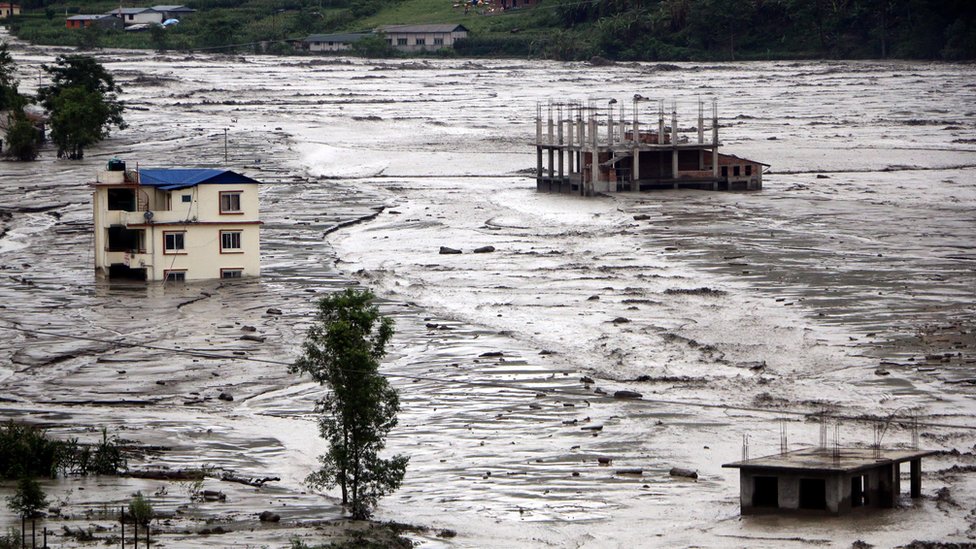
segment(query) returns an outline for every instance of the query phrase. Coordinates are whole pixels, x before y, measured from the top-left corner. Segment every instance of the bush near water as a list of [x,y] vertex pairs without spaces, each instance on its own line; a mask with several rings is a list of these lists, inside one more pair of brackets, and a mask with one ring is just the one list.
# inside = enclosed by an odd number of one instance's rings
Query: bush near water
[[109,436],[106,430],[102,430],[100,441],[94,444],[82,444],[75,438],[60,440],[50,438],[43,429],[26,424],[10,421],[0,426],[0,479],[15,479],[25,477],[53,477],[68,475],[119,474],[127,469],[127,459],[120,440],[114,436]]

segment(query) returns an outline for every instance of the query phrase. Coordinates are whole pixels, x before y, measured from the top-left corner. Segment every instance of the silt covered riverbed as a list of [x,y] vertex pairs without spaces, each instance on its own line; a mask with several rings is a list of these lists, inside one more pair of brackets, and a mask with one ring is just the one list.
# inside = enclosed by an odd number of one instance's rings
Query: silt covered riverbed
[[[341,512],[334,493],[313,494],[301,482],[323,450],[311,411],[321,388],[286,372],[298,351],[318,295],[356,284],[373,288],[398,327],[384,371],[400,391],[403,409],[389,449],[412,456],[403,488],[381,501],[376,518],[428,526],[410,537],[429,547],[758,547],[849,546],[858,539],[884,548],[920,540],[969,541],[976,535],[973,419],[976,196],[976,71],[972,66],[897,62],[790,62],[612,66],[512,60],[375,60],[101,51],[95,54],[123,86],[128,127],[86,153],[84,161],[58,160],[49,148],[36,163],[0,163],[0,417],[46,425],[52,434],[94,442],[103,426],[140,450],[130,463],[132,469],[210,467],[204,488],[225,492],[226,501],[191,502],[189,483],[95,477],[44,482],[60,513],[45,520],[62,544],[61,525],[118,529],[109,512],[141,489],[165,516],[155,536],[163,546],[284,546],[292,535],[321,540]],[[232,282],[143,285],[96,280],[92,270],[90,180],[112,156],[146,167],[226,166],[262,181],[262,278]],[[534,166],[534,108],[550,99],[626,99],[636,93],[675,102],[690,127],[699,96],[718,99],[725,150],[772,165],[760,193],[671,191],[590,198],[537,194],[525,170]],[[841,445],[872,444],[875,422],[850,419],[918,415],[920,446],[941,453],[923,462],[922,499],[903,498],[897,508],[843,518],[739,517],[738,474],[720,465],[740,458],[748,435],[750,457],[777,453],[784,428],[791,448],[818,444],[820,411],[838,414]],[[36,85],[39,65],[66,51],[12,43],[25,92]],[[882,443],[907,448],[911,430],[893,421]],[[219,480],[226,471],[245,478],[279,477],[261,487]],[[698,470],[698,481],[668,475],[674,466]],[[267,509],[282,515],[280,524],[261,524],[256,516]],[[617,389],[641,392],[640,401],[610,398]],[[463,255],[439,255],[439,246],[459,248]],[[4,508],[0,526],[17,522]],[[489,244],[495,253],[471,254]]]

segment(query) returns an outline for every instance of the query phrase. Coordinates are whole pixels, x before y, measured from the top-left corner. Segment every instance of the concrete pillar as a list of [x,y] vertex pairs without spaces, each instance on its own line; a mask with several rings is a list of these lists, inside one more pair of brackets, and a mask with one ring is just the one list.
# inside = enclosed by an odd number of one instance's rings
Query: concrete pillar
[[557,137],[559,147],[558,154],[558,177],[559,175],[560,185],[564,176],[564,151],[563,128],[564,122],[562,118],[561,108],[559,114]]
[[639,191],[640,169],[640,165],[639,148],[635,147],[633,150],[632,175],[632,190]]
[[548,174],[550,179],[554,178],[555,173],[554,158],[554,150],[551,146],[547,148],[548,152]]
[[698,125],[698,143],[703,145],[704,141],[703,115],[703,104],[701,100],[699,100]]
[[541,143],[542,139],[542,128],[541,109],[541,105],[537,104],[536,125],[536,142],[537,144]]
[[658,144],[662,146],[665,142],[664,125],[664,120],[663,101],[659,105],[658,135]]
[[900,484],[901,480],[900,473],[900,463],[893,463],[892,466],[892,482],[893,502],[897,502],[899,496],[901,492],[901,488]]
[[571,119],[567,121],[567,137],[566,141],[568,145],[567,149],[568,157],[568,173],[574,173],[574,159],[575,153],[573,149],[574,145],[574,138],[573,134],[575,122]]
[[553,144],[554,140],[554,123],[552,115],[552,111],[551,106],[548,113],[548,141],[547,139],[548,144]]
[[607,143],[609,147],[614,143],[614,132],[613,109],[611,105],[608,109],[607,135]]
[[536,174],[537,176],[537,180],[541,180],[543,176],[543,155],[541,146],[537,146],[537,170]]
[[677,138],[677,118],[676,107],[673,105],[672,114],[671,139],[672,151],[672,177],[677,180],[678,176],[678,164],[679,156],[677,146],[678,139]]
[[712,141],[712,163],[713,177],[718,177],[719,173],[719,155],[718,150],[719,146],[718,129],[717,103],[713,102]]
[[910,460],[910,491],[912,499],[921,497],[921,458],[917,459]]

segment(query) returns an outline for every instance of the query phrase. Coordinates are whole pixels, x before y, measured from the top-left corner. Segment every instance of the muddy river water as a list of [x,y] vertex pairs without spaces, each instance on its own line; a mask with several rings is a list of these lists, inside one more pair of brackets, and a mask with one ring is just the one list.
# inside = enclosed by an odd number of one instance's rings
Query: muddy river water
[[[166,516],[158,536],[167,547],[282,546],[295,534],[316,540],[318,522],[342,516],[334,493],[313,494],[301,482],[323,450],[310,410],[322,389],[285,371],[297,354],[317,295],[356,284],[372,287],[398,328],[384,371],[400,391],[403,409],[389,449],[412,456],[403,488],[381,501],[376,518],[430,526],[414,539],[428,547],[848,547],[858,539],[884,548],[919,540],[972,541],[976,534],[976,401],[976,66],[909,62],[773,62],[603,66],[523,60],[382,60],[101,51],[94,54],[122,84],[128,127],[87,152],[83,161],[58,160],[50,147],[33,163],[0,162],[0,416],[46,425],[53,434],[95,441],[102,428],[155,451],[132,460],[131,467],[214,467],[204,487],[226,492],[226,502],[191,502],[186,484],[119,478],[63,479],[44,483],[62,513],[47,524],[115,528],[108,511],[141,489]],[[262,181],[262,277],[234,283],[113,284],[94,278],[89,181],[113,155],[144,167],[226,166]],[[723,142],[730,152],[771,164],[760,193],[672,191],[590,198],[537,194],[524,169],[534,167],[535,104],[557,98],[602,101],[638,94],[677,103],[689,127],[699,98],[718,98]],[[817,444],[820,426],[803,415],[823,410],[849,417],[918,416],[921,447],[942,452],[924,461],[923,498],[892,509],[845,518],[739,517],[738,473],[720,465],[741,458],[746,435],[750,457],[777,453],[785,430],[790,448]],[[41,64],[70,51],[11,43],[24,92],[35,89]],[[840,445],[870,445],[875,422],[841,419],[837,429]],[[894,421],[882,441],[887,448],[911,445],[911,431]],[[221,470],[248,477],[281,477],[261,488],[219,481]],[[281,524],[261,525],[255,516],[266,509],[282,514]],[[639,391],[644,400],[618,400],[605,395],[621,389]],[[668,475],[674,466],[698,470],[698,481]],[[265,342],[241,340],[243,326],[254,326]],[[229,532],[205,537],[198,532],[216,522]],[[439,246],[460,248],[463,255],[438,255]],[[3,508],[0,528],[17,521]],[[494,254],[469,253],[490,244]]]

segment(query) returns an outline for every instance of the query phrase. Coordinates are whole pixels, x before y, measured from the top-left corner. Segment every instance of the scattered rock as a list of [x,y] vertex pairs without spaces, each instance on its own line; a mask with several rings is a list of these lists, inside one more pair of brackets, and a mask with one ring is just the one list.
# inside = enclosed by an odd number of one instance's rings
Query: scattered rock
[[166,382],[162,380],[157,380],[155,383],[158,385],[166,385]]
[[875,376],[876,375],[880,376],[884,376],[891,375],[889,371],[883,368],[879,368],[874,371]]
[[[256,330],[257,329],[253,326],[247,325],[241,327],[241,330],[247,332],[255,332]],[[270,310],[269,313],[270,315]]]
[[700,287],[702,288],[688,289],[672,288],[666,289],[664,293],[668,295],[699,295],[714,296],[725,295],[726,291],[713,289],[706,287]]
[[200,494],[204,501],[226,501],[226,496],[223,492],[212,490],[203,490]]
[[280,315],[282,314],[282,310],[278,308],[271,308],[267,309],[266,314],[271,315]]
[[819,179],[830,179],[830,177],[826,175],[822,174],[817,174],[816,178]]
[[260,343],[264,343],[267,337],[257,335],[249,334],[243,334],[239,339],[241,340],[252,341]]
[[857,540],[852,544],[851,549],[871,549],[875,546],[860,540]]
[[616,470],[615,474],[620,475],[642,475],[643,473],[642,469],[638,468],[630,468],[628,469],[622,469]]
[[608,465],[612,463],[612,459],[608,457],[598,457],[597,460],[599,464],[604,466]]
[[588,296],[587,301],[599,301],[600,299],[601,298],[597,295],[593,295],[589,297]]
[[452,538],[456,537],[457,534],[455,530],[449,529],[443,529],[437,533],[437,536],[443,538]]
[[444,246],[439,247],[439,254],[444,255],[458,254],[462,254],[461,250]]
[[234,399],[233,395],[227,392],[221,392],[218,397],[219,400],[230,402],[234,400]]
[[675,476],[696,479],[699,477],[697,471],[689,469],[677,467],[674,467],[670,469],[669,473],[671,476]]
[[602,431],[603,427],[602,425],[592,425],[590,426],[585,426],[580,429],[583,431]]
[[629,323],[632,321],[631,320],[625,317],[617,317],[612,320],[613,325],[614,324],[618,324]]
[[491,352],[486,352],[479,355],[479,357],[503,357],[504,353],[500,351],[493,351]]
[[584,376],[580,378],[580,381],[585,384],[593,384],[594,380],[590,377],[588,376]]
[[494,246],[488,245],[489,246],[485,246],[474,249],[473,252],[477,254],[490,253],[495,252],[496,250]]
[[638,399],[642,398],[642,394],[638,392],[629,390],[619,390],[614,392],[613,397],[621,399]]
[[270,522],[275,523],[279,522],[281,518],[279,514],[268,511],[260,512],[259,519],[262,522]]

